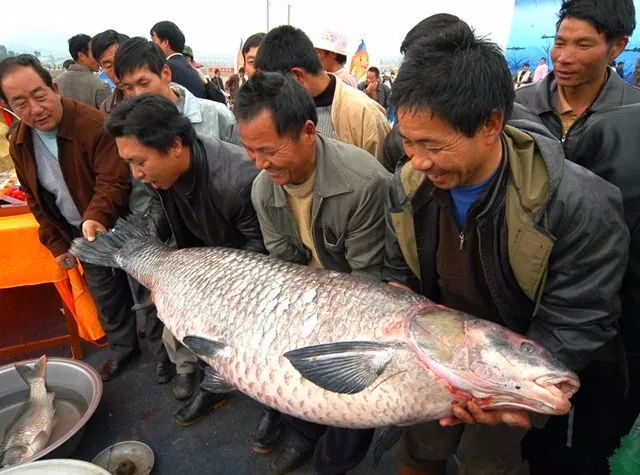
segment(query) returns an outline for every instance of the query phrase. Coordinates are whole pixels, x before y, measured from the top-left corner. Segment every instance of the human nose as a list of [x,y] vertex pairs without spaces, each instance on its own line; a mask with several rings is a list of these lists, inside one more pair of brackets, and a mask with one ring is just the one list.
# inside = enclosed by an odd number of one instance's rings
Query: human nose
[[553,47],[552,50],[553,53],[552,56],[554,63],[560,63],[564,64],[571,63],[575,61],[575,47],[568,45],[564,45],[561,47]]
[[252,158],[254,161],[258,169],[265,169],[269,168],[271,164],[269,160],[262,154],[255,152],[253,157]]
[[412,167],[417,170],[426,171],[430,169],[434,166],[434,163],[430,152],[428,152],[426,148],[420,147],[415,147],[417,148],[411,152],[413,153],[408,153]]
[[130,167],[131,173],[133,177],[139,180],[141,180],[144,178],[144,174],[141,169],[137,166],[131,163]]

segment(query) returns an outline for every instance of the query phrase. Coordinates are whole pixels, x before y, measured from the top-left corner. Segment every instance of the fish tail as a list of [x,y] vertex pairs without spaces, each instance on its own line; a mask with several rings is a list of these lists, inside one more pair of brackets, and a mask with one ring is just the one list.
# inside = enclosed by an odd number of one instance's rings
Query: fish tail
[[29,385],[30,385],[33,380],[38,376],[35,369],[31,367],[26,365],[16,364],[14,366],[16,370],[22,379]]
[[82,261],[101,266],[120,268],[121,264],[118,261],[118,256],[123,249],[128,248],[134,243],[153,241],[157,240],[152,231],[149,225],[148,219],[143,213],[131,214],[125,219],[119,218],[114,227],[110,231],[103,233],[97,235],[95,241],[89,241],[85,238],[75,238],[69,252]]
[[34,371],[35,369],[35,376],[38,378],[46,379],[47,358],[45,354],[43,354],[39,359],[35,366]]

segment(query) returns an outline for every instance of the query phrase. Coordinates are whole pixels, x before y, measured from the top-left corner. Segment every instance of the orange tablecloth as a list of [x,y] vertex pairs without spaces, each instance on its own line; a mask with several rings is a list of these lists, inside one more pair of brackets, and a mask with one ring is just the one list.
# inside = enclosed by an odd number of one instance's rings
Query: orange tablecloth
[[62,299],[72,314],[77,323],[80,337],[89,341],[95,341],[104,336],[104,332],[99,322],[96,308],[81,275],[81,270],[77,267],[67,272],[60,268],[47,248],[40,243],[38,236],[38,224],[31,213],[6,217],[0,217],[0,288],[6,288],[47,283],[54,283]]

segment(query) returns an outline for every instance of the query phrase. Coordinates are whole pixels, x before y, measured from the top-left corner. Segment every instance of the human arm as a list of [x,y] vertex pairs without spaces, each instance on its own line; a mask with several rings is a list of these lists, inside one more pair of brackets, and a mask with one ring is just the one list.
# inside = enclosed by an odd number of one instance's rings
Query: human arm
[[381,268],[384,256],[384,219],[385,203],[391,177],[386,171],[375,172],[361,193],[357,207],[349,218],[347,234],[345,238],[345,257],[354,275],[370,279],[381,280]]
[[618,189],[575,164],[566,161],[563,182],[550,205],[548,214],[549,230],[555,241],[549,260],[547,276],[538,311],[532,320],[526,336],[542,344],[571,369],[578,372],[588,364],[596,351],[616,335],[616,322],[620,313],[619,292],[628,257],[629,237],[623,218],[620,194]]

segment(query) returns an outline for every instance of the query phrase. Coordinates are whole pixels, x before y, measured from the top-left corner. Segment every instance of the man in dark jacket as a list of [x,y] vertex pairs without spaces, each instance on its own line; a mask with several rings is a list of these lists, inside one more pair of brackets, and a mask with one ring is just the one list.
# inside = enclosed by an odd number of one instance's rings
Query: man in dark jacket
[[[8,103],[21,120],[21,124],[10,140],[10,150],[20,182],[26,193],[29,206],[40,226],[39,232],[40,240],[51,252],[60,266],[65,269],[73,268],[77,263],[69,250],[73,238],[83,236],[90,240],[114,224],[118,217],[126,214],[131,185],[128,172],[118,155],[114,140],[103,131],[104,116],[93,107],[72,100],[61,98],[55,91],[50,74],[33,55],[19,55],[0,62],[0,97]],[[114,378],[139,356],[131,298],[125,273],[107,268],[84,263],[85,278],[89,289],[99,311],[99,315],[113,353],[99,371],[104,382]]]
[[[164,239],[174,236],[178,248],[213,246],[239,248],[257,252],[265,252],[260,226],[251,202],[251,184],[257,173],[243,149],[235,145],[213,139],[198,137],[189,119],[180,113],[172,101],[159,95],[144,94],[126,99],[111,112],[106,125],[108,132],[115,137],[119,153],[130,168],[133,177],[144,182],[157,199],[151,210],[160,237]],[[176,421],[183,426],[193,424],[226,399],[226,395],[210,392],[201,388],[195,391],[188,404],[176,414]]]
[[[514,110],[513,119],[534,117],[542,121],[552,134],[563,141],[566,158],[587,168],[620,188],[623,196],[625,219],[633,235],[638,205],[632,200],[640,187],[640,169],[634,164],[639,151],[637,147],[637,129],[633,132],[634,108],[624,107],[617,113],[604,112],[614,108],[640,102],[640,89],[627,85],[608,65],[624,50],[635,27],[635,10],[632,0],[566,0],[561,6],[554,44],[550,52],[555,70],[538,83],[518,89],[515,100],[526,107]],[[607,458],[618,443],[619,438],[628,431],[638,413],[640,400],[636,389],[625,397],[624,373],[620,367],[620,375],[615,381],[603,380],[593,384],[599,388],[593,395],[593,401],[587,398],[588,391],[583,390],[577,404],[600,401],[601,409],[592,406],[591,412],[608,411],[607,420],[578,432],[572,449],[573,455],[566,449],[553,456],[548,446],[554,435],[557,440],[564,438],[569,426],[568,418],[554,420],[540,433],[532,432],[526,441],[527,457],[550,463],[583,463],[586,470],[607,470]],[[631,264],[640,260],[640,249],[632,246],[629,266],[622,289],[621,335],[627,353],[629,382],[634,389],[640,385],[640,330],[637,323],[640,310],[640,269]],[[595,376],[607,373],[598,369],[612,358],[602,354],[587,372]],[[590,135],[591,148],[586,148],[585,137],[589,128],[593,131]],[[595,144],[591,139],[596,135],[603,140]],[[581,438],[588,433],[590,439],[583,444]],[[574,419],[578,427],[583,423]],[[608,126],[604,120],[612,120]]]
[[172,81],[182,85],[198,98],[207,99],[207,94],[205,86],[199,75],[188,62],[182,53],[185,46],[185,38],[183,33],[173,22],[167,21],[162,21],[155,24],[150,31],[151,39],[154,43],[158,44],[165,54],[167,59],[167,63],[171,70]]
[[[572,370],[581,372],[603,345],[615,336],[620,307],[618,294],[627,257],[628,235],[622,216],[620,193],[615,187],[583,168],[564,160],[561,144],[542,127],[530,123],[528,131],[503,125],[512,108],[514,90],[506,62],[498,46],[473,37],[468,28],[453,27],[443,35],[420,41],[408,51],[394,85],[393,103],[398,107],[399,131],[410,162],[396,172],[388,209],[386,253],[383,278],[393,284],[412,288],[437,302],[506,326],[542,344]],[[454,417],[409,428],[400,451],[401,473],[444,473],[446,459],[456,452],[464,473],[508,474],[526,470],[520,455],[520,442],[532,422],[527,412],[516,410],[483,411],[471,402],[465,407],[453,406]],[[469,82],[455,72],[466,68],[467,76],[485,80]]]

